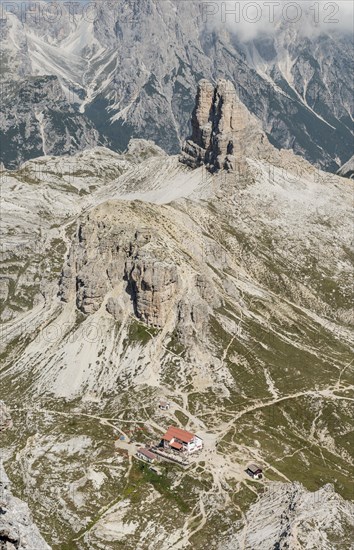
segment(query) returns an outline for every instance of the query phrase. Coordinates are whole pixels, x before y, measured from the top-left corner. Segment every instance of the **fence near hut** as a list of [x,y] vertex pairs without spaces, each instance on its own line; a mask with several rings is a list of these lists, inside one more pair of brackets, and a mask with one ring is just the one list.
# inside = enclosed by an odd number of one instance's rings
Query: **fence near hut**
[[155,446],[151,448],[151,451],[167,460],[174,462],[184,467],[185,467],[189,466],[189,462],[188,459],[182,458],[178,456],[173,453],[163,450],[159,447]]

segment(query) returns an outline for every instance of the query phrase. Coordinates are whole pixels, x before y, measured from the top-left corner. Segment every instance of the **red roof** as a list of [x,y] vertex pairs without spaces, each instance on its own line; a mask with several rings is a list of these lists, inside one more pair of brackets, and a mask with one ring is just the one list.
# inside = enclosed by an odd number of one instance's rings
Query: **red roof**
[[164,440],[170,441],[174,438],[175,438],[183,442],[183,443],[187,443],[191,442],[195,435],[191,433],[173,426],[170,426],[167,431],[162,438]]
[[156,455],[147,449],[145,448],[139,448],[137,451],[137,453],[139,453],[152,460],[156,458]]
[[181,450],[183,447],[184,446],[180,443],[176,441],[175,441],[169,445],[172,446],[170,447],[177,449],[177,450]]

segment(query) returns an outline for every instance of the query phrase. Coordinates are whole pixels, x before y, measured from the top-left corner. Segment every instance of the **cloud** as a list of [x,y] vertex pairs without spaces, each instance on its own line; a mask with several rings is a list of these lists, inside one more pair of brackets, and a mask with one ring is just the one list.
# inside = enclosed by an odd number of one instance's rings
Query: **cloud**
[[250,1],[246,0],[232,1],[213,0],[201,2],[203,22],[210,28],[225,28],[235,33],[241,41],[251,40],[261,35],[274,35],[280,24],[295,28],[306,37],[313,37],[323,33],[337,31],[344,33],[353,33],[353,3],[349,0],[337,0],[332,2],[325,0],[316,1],[312,0],[289,1],[283,0],[266,0]]

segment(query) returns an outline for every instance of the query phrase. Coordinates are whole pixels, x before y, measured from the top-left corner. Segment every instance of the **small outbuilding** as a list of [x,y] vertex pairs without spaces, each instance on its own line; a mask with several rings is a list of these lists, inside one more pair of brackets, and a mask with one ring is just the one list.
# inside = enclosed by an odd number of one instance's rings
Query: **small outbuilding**
[[261,479],[262,477],[262,469],[255,464],[251,464],[247,467],[246,472],[247,474],[254,479]]
[[138,450],[137,448],[136,456],[142,460],[149,463],[154,463],[157,458],[156,454],[152,452],[148,449],[141,447]]
[[168,410],[170,407],[170,403],[166,401],[162,400],[161,400],[159,404],[159,408],[162,410]]
[[161,469],[155,466],[150,466],[149,469],[151,471],[157,475],[162,475],[162,473]]

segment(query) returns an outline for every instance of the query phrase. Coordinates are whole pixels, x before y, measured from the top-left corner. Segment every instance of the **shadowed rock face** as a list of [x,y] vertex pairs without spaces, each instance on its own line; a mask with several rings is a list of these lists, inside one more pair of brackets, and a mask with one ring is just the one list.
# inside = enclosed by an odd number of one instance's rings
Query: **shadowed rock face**
[[354,177],[354,154],[337,172],[340,176],[353,179]]
[[178,280],[176,267],[172,265],[150,259],[136,260],[129,259],[126,263],[126,275],[134,306],[135,312],[138,318],[150,325],[160,327],[165,324],[175,294],[177,289]]
[[267,140],[257,120],[247,109],[239,99],[232,83],[222,79],[218,81],[216,87],[204,79],[199,82],[195,106],[192,116],[192,134],[190,139],[186,141],[182,150],[181,161],[194,168],[205,164],[210,171],[223,169],[228,170],[235,170],[244,159],[251,147],[253,152],[256,145],[260,145]]

